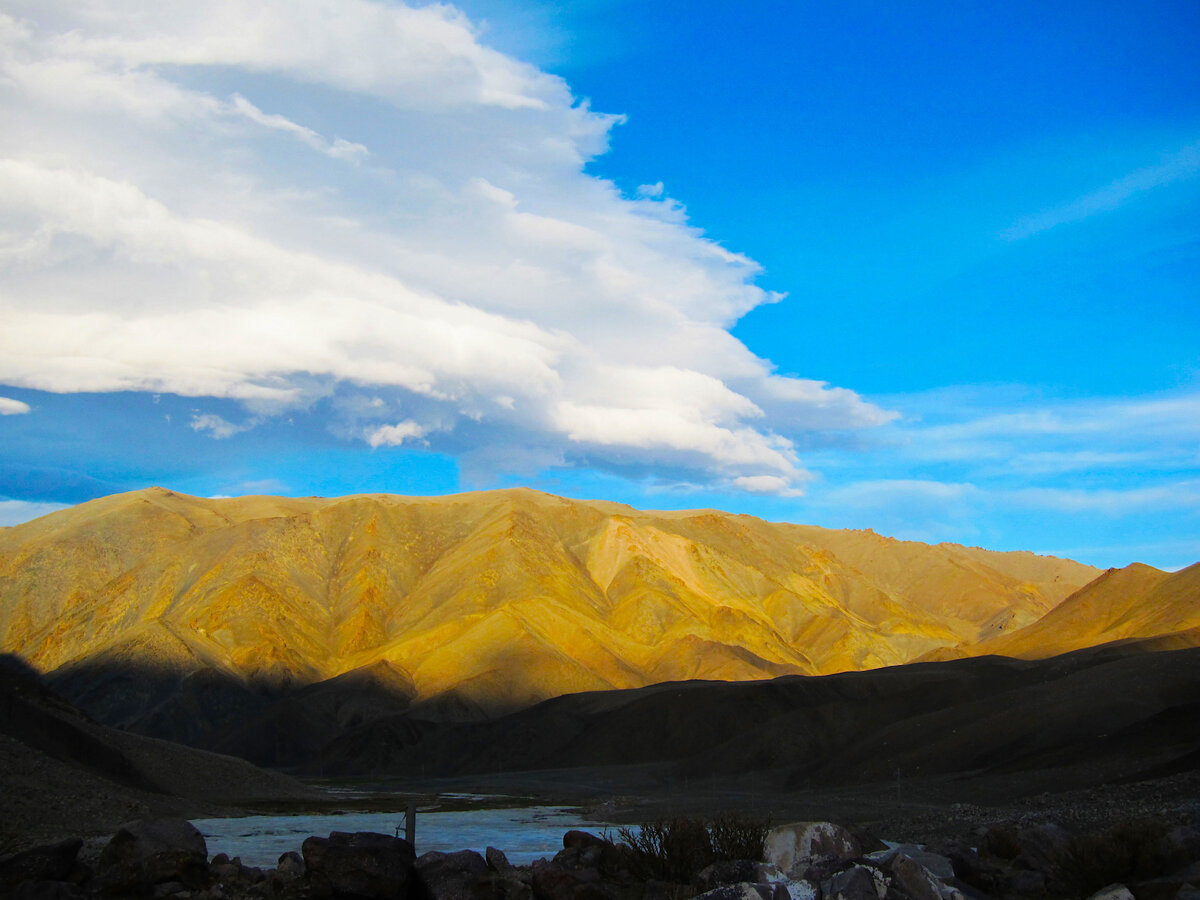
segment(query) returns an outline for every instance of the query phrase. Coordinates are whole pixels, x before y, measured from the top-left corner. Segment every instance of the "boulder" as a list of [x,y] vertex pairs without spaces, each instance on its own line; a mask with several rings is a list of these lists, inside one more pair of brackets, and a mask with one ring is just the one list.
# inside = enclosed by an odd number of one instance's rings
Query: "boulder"
[[676,884],[651,879],[644,883],[640,900],[691,900],[696,894],[695,888],[689,885]]
[[769,832],[764,842],[764,860],[788,874],[799,874],[802,861],[818,855],[830,855],[842,860],[857,858],[861,853],[861,848],[856,838],[844,827],[828,822],[800,822],[776,827]]
[[514,869],[514,872],[492,875],[489,880],[492,900],[534,900],[531,885],[520,878]]
[[978,852],[975,848],[963,842],[955,840],[951,840],[944,843],[937,848],[939,854],[949,860],[954,875],[968,882],[973,884],[979,881],[983,873],[983,865]]
[[69,882],[46,880],[26,880],[10,892],[4,892],[3,896],[12,900],[84,900],[88,895],[78,886]]
[[819,854],[799,860],[790,876],[791,879],[797,879],[817,884],[821,884],[828,881],[833,875],[845,868],[846,861],[836,854]]
[[889,867],[896,881],[913,900],[964,900],[964,896],[960,890],[946,884],[924,865],[906,854],[900,853],[890,862]]
[[486,848],[484,856],[486,863],[491,870],[498,873],[505,873],[513,871],[514,867],[507,858],[504,852],[497,848],[490,846]]
[[827,900],[882,900],[886,892],[886,884],[881,872],[861,865],[856,865],[833,875],[825,894]]
[[78,855],[82,844],[82,839],[74,838],[52,844],[33,848],[0,858],[0,889],[14,887],[24,881],[62,882],[70,880],[76,872]]
[[301,878],[305,872],[305,867],[303,859],[300,854],[295,851],[287,851],[280,856],[277,863],[276,872],[285,879]]
[[696,884],[701,892],[707,892],[719,886],[740,883],[777,883],[786,881],[786,875],[776,866],[768,863],[746,860],[721,860],[708,866],[697,875]]
[[609,843],[601,837],[591,833],[579,830],[570,830],[565,833],[563,839],[563,845],[564,849],[576,848],[582,848],[590,846],[602,846]]
[[206,884],[208,880],[207,849],[203,836],[191,823],[183,819],[165,818],[140,820],[121,826],[101,852],[97,882],[110,894],[145,886],[175,882],[191,886]]
[[432,851],[424,854],[415,861],[416,879],[423,887],[429,900],[486,900],[492,893],[489,882],[491,871],[483,856],[470,849],[451,853]]
[[536,900],[620,900],[621,891],[616,885],[602,881],[598,872],[593,869],[572,870],[551,864],[535,868],[532,878],[532,892]]
[[349,895],[364,898],[392,898],[405,896],[413,879],[415,856],[412,844],[398,837],[370,832],[349,833],[333,832],[326,838],[311,836],[303,842],[301,850],[308,881],[317,895]]
[[1133,894],[1124,884],[1113,884],[1102,889],[1089,897],[1088,900],[1136,900]]
[[723,885],[695,896],[694,900],[791,900],[786,887],[781,883],[771,884],[742,883]]

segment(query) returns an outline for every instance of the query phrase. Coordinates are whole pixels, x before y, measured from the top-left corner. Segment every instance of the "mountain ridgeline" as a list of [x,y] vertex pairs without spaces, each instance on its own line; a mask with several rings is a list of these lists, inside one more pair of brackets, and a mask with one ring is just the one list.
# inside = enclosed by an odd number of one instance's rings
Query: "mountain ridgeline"
[[408,721],[480,720],[519,710],[560,695],[689,680],[748,681],[786,675],[823,675],[994,652],[1034,659],[1113,640],[1160,638],[1164,648],[1200,644],[1200,566],[1172,575],[1144,567],[1108,574],[1066,559],[892,540],[875,534],[769,522],[715,511],[645,512],[614,503],[570,500],[522,489],[435,497],[367,495],[328,499],[265,497],[206,499],[150,489],[96,500],[0,532],[0,648],[46,673],[55,687],[103,722],[277,764],[309,761],[334,737],[370,722],[400,715]]

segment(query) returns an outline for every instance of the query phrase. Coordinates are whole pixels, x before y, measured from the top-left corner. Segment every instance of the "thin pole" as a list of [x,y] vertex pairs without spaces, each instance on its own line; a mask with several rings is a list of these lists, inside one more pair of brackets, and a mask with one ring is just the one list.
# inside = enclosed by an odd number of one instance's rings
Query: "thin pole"
[[406,839],[415,849],[416,827],[416,804],[410,801],[407,806],[405,818],[405,835]]

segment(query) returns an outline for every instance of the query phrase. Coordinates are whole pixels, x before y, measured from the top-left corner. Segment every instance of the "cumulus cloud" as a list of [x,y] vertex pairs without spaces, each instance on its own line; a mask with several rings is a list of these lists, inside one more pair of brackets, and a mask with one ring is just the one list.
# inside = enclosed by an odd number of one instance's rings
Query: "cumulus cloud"
[[0,415],[16,415],[29,413],[31,408],[27,403],[14,399],[0,396]]
[[382,426],[371,431],[366,439],[372,448],[386,445],[397,446],[406,442],[420,439],[427,433],[427,429],[413,420],[406,420],[392,425]]
[[[584,171],[621,117],[594,112],[561,79],[486,47],[470,21],[452,7],[349,0],[334,7],[319,0],[225,0],[215,8],[182,2],[18,0],[0,20],[0,90],[11,127],[0,130],[0,383],[51,391],[145,391],[241,400],[255,416],[310,410],[318,398],[337,392],[342,417],[331,430],[377,447],[421,441],[473,468],[583,464],[693,479],[749,491],[795,494],[809,478],[797,451],[813,433],[877,427],[894,417],[851,391],[813,380],[779,376],[729,332],[746,311],[781,298],[756,287],[757,265],[700,234],[656,183],[631,198]],[[191,426],[221,439],[246,427],[198,414]]]

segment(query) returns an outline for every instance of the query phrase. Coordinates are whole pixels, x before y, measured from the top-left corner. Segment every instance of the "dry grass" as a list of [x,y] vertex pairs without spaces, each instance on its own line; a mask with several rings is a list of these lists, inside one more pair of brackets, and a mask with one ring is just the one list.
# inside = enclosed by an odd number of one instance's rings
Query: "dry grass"
[[1115,883],[1129,884],[1168,873],[1180,861],[1171,858],[1164,839],[1169,828],[1161,821],[1143,820],[1120,823],[1104,831],[1073,837],[1058,858],[1054,874],[1055,884],[1068,896],[1087,897],[1106,886]]
[[688,883],[705,867],[719,860],[761,859],[764,839],[770,828],[770,820],[743,816],[724,815],[711,819],[684,817],[662,819],[644,824],[637,829],[623,827],[617,830],[621,842],[629,848],[630,867],[639,877],[677,883]]

